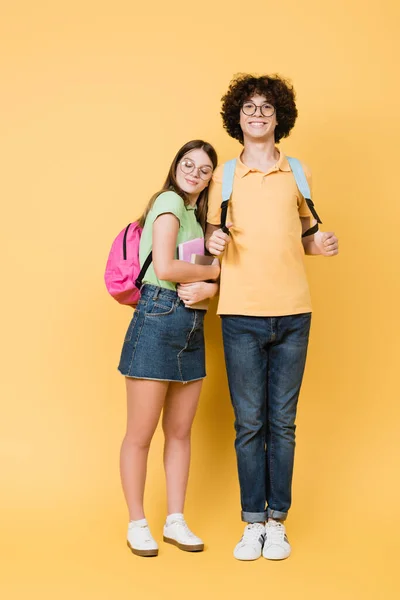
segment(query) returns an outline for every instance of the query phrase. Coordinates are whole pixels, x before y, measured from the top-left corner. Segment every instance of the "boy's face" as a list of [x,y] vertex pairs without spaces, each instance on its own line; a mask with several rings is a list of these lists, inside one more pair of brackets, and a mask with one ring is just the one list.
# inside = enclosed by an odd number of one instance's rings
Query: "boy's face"
[[276,114],[273,105],[267,101],[266,97],[262,95],[255,95],[247,101],[243,103],[240,113],[240,124],[244,138],[260,141],[274,136],[274,131],[277,125]]

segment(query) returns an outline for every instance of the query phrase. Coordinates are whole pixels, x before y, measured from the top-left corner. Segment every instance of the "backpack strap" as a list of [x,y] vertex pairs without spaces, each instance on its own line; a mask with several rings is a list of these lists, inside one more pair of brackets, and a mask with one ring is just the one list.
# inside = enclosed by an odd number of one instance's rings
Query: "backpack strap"
[[152,250],[147,257],[135,282],[136,287],[140,290],[140,289],[142,285],[142,281],[152,261]]
[[[135,282],[135,286],[140,290],[142,285],[142,281],[152,261],[152,251],[151,251],[145,261]],[[129,229],[133,223],[129,223],[125,230],[123,240],[123,260],[127,260],[127,237]]]
[[236,165],[236,159],[232,159],[224,164],[223,174],[222,189],[222,196],[223,200],[221,206],[221,224],[220,226],[224,233],[230,234],[229,230],[226,226],[228,204],[232,194],[234,177]]
[[[286,157],[288,161],[296,182],[298,189],[303,196],[312,215],[316,222],[312,227],[302,234],[302,238],[312,235],[318,231],[319,226],[322,222],[314,206],[311,196],[310,188],[301,163],[298,159],[291,157]],[[236,159],[232,159],[224,164],[223,174],[222,189],[221,218],[221,228],[226,234],[230,234],[229,230],[226,226],[227,212],[229,202],[232,194],[235,170],[236,166]]]
[[311,194],[308,182],[303,169],[301,163],[298,159],[291,157],[286,156],[288,161],[296,182],[298,188],[301,194],[302,194],[313,217],[316,221],[315,225],[314,225],[301,235],[302,237],[306,237],[313,234],[317,232],[319,228],[319,224],[323,224],[319,217],[315,209],[314,204],[311,199]]

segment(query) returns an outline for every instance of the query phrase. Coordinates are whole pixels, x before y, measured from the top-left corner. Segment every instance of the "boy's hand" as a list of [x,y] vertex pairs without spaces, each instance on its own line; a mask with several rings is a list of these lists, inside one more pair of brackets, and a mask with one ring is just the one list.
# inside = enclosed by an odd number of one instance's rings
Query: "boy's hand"
[[338,239],[333,232],[323,232],[319,231],[314,234],[314,242],[317,247],[322,255],[327,257],[334,256],[338,254]]
[[[230,236],[222,231],[222,229],[217,229],[219,230],[214,231],[210,237],[208,241],[208,250],[211,254],[215,256],[219,256],[223,254],[225,250],[227,245],[230,241]],[[229,229],[232,227],[232,223],[230,223],[225,226]]]

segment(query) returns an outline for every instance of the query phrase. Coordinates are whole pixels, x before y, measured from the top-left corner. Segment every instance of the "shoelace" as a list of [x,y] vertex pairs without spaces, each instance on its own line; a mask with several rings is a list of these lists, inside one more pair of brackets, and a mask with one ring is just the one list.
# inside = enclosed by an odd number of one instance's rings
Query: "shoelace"
[[266,526],[267,539],[268,543],[276,543],[280,544],[284,541],[285,531],[285,527],[279,523],[274,524]]
[[188,537],[195,538],[197,537],[189,528],[185,520],[177,520],[173,522],[173,523],[181,527],[188,536]]
[[153,539],[150,532],[148,525],[142,525],[139,527],[136,528],[139,529],[142,537],[142,541],[145,543],[149,542],[153,542]]
[[241,542],[242,543],[251,543],[258,542],[260,537],[260,536],[264,534],[264,529],[261,525],[257,524],[250,524],[246,526]]

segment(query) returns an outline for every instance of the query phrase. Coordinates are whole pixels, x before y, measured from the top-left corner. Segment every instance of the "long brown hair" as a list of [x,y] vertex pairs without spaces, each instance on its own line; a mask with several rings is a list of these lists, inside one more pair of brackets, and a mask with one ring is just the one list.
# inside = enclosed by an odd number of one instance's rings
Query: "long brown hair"
[[[158,196],[165,191],[173,191],[179,195],[187,206],[189,203],[189,196],[179,186],[176,179],[176,172],[178,164],[187,153],[196,149],[202,149],[210,159],[215,170],[218,160],[216,152],[212,145],[202,140],[192,140],[185,144],[177,153],[171,165],[166,179],[162,189],[155,193],[151,198],[141,217],[138,221],[141,227],[143,227],[147,216]],[[205,231],[208,203],[208,185],[200,194],[197,200],[196,218]]]

